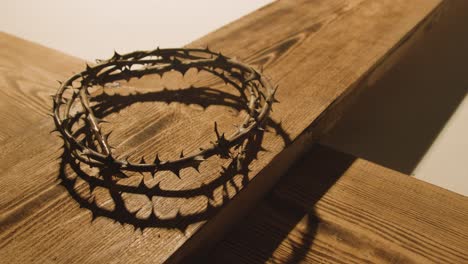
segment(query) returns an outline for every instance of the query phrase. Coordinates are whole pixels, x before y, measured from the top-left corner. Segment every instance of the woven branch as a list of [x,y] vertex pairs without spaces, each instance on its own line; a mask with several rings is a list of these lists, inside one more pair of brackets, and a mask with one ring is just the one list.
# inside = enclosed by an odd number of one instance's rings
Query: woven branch
[[[251,134],[262,127],[271,110],[272,104],[276,101],[274,97],[277,87],[273,87],[269,81],[259,72],[252,67],[233,59],[206,49],[157,49],[150,51],[137,51],[122,55],[115,52],[113,57],[107,60],[100,60],[97,65],[93,66],[86,65],[86,69],[63,82],[53,99],[53,116],[57,131],[59,131],[64,140],[66,147],[74,158],[93,167],[108,168],[131,171],[145,171],[154,174],[159,171],[170,171],[178,176],[181,169],[191,167],[198,169],[201,162],[214,155],[229,157],[231,148],[238,146]],[[212,74],[239,91],[239,102],[243,104],[248,111],[248,115],[235,132],[228,137],[218,130],[217,123],[213,123],[216,138],[208,148],[202,148],[197,152],[188,156],[181,153],[180,158],[173,160],[161,161],[157,153],[152,162],[146,162],[142,157],[139,163],[131,162],[127,159],[121,159],[114,156],[108,141],[109,134],[103,135],[99,124],[104,121],[96,117],[91,106],[89,89],[96,85],[104,87],[106,84],[121,80],[129,80],[133,78],[140,78],[146,75],[155,74],[162,76],[165,72],[178,71],[183,75],[191,68]],[[85,127],[93,136],[99,147],[92,147],[92,142],[80,141],[72,134],[71,127],[72,121],[82,117],[86,120]],[[71,109],[79,102],[83,111],[75,114],[71,114]],[[71,98],[65,98],[64,93],[68,90],[72,91]]]

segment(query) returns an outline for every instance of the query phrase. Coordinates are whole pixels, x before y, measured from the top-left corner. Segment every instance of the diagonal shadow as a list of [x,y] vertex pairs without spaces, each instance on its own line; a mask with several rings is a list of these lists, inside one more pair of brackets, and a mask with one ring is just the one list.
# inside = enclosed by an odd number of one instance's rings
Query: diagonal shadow
[[[124,172],[110,169],[100,169],[96,176],[90,173],[88,167],[72,158],[69,152],[65,149],[62,155],[58,178],[73,199],[82,207],[91,211],[93,220],[98,217],[105,217],[122,224],[130,224],[136,229],[143,229],[151,227],[170,228],[175,228],[184,232],[190,224],[208,220],[225,205],[229,202],[229,196],[224,194],[229,186],[233,186],[236,193],[243,189],[249,182],[249,165],[256,159],[259,152],[263,150],[261,146],[265,131],[271,131],[281,137],[285,145],[289,145],[291,140],[280,124],[269,117],[264,125],[268,128],[264,131],[259,130],[246,139],[245,146],[245,155],[233,158],[227,165],[221,169],[219,175],[215,180],[191,189],[175,190],[163,189],[157,184],[151,187],[147,186],[142,176],[140,184],[136,186],[121,184],[116,180],[119,176],[125,178]],[[116,113],[135,103],[144,102],[178,102],[186,105],[195,104],[205,108],[211,105],[225,106],[239,111],[243,109],[243,105],[238,102],[238,98],[231,94],[208,87],[191,87],[185,89],[175,90],[165,90],[143,93],[136,93],[124,96],[117,94],[111,95],[103,93],[92,98],[95,115],[99,118],[103,118],[111,114]],[[154,197],[175,198],[181,198],[188,199],[201,196],[208,197],[205,210],[187,214],[177,213],[174,217],[164,218],[157,216],[154,212]],[[127,208],[129,197],[124,194],[146,196],[151,204],[153,209],[147,218],[138,216],[140,209],[132,211]],[[108,190],[110,200],[114,206],[110,209],[99,205],[96,201],[96,188]],[[216,206],[209,202],[214,196],[214,192],[220,188],[223,190],[222,202]],[[91,135],[85,128],[81,127],[74,132],[76,137],[83,135],[85,139]],[[233,178],[239,174],[241,178],[240,184],[235,184]],[[69,125],[72,126],[78,122],[79,117],[70,121]],[[89,189],[89,195],[83,195],[83,189]]]
[[[468,87],[467,63],[468,59],[468,27],[462,25],[468,25],[468,1],[456,0],[452,1],[444,1],[444,8],[440,8],[436,21],[426,25],[421,36],[412,40],[403,55],[387,72],[360,95],[358,99],[326,137],[321,139],[321,143],[409,175],[417,175],[426,179],[438,179],[439,184],[446,184],[456,178],[462,179],[466,174],[461,166],[452,166],[453,163],[444,161],[443,155],[438,153],[446,153],[455,156],[467,152],[445,143],[438,146],[437,142],[451,125],[453,115],[467,99]],[[438,159],[430,159],[436,163],[430,167],[421,162],[433,154]],[[446,170],[459,176],[437,176],[437,172],[447,174]],[[455,142],[467,137],[454,134]],[[456,182],[444,186],[453,188]],[[450,156],[445,160],[453,160]],[[459,127],[463,130],[461,122]]]
[[316,145],[298,161],[293,165],[291,170],[280,180],[261,203],[229,233],[225,237],[222,241],[205,255],[193,262],[204,263],[284,263],[315,262],[309,258],[311,253],[310,249],[313,244],[320,221],[314,210],[314,206],[329,190],[355,161],[355,157],[342,153],[320,145]]

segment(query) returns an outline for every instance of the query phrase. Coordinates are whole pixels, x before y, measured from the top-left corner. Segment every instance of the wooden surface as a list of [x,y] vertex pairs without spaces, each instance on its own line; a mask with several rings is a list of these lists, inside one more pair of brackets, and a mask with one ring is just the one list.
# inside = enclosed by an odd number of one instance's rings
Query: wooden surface
[[[48,134],[53,127],[52,119],[42,116],[47,106],[47,94],[58,86],[49,87],[57,79],[62,79],[79,64],[77,60],[4,34],[0,35],[2,48],[2,93],[8,93],[8,100],[3,97],[0,106],[2,129],[0,177],[0,205],[1,211],[0,258],[10,263],[45,262],[77,263],[120,262],[154,263],[167,260],[176,262],[213,242],[269,189],[286,169],[318,136],[335,123],[344,108],[355,95],[389,66],[400,50],[418,34],[424,34],[439,8],[440,0],[378,1],[280,1],[261,9],[191,44],[198,47],[209,44],[211,49],[219,50],[255,65],[263,65],[268,75],[279,84],[278,98],[281,103],[274,106],[270,132],[265,133],[262,145],[267,151],[258,152],[258,159],[251,162],[248,175],[236,175],[231,179],[220,177],[221,165],[227,166],[227,161],[213,160],[202,167],[200,175],[193,171],[182,171],[181,180],[171,174],[162,174],[153,179],[146,174],[144,181],[147,186],[158,184],[167,192],[166,197],[153,197],[151,201],[141,195],[123,196],[126,210],[137,214],[137,219],[147,219],[152,207],[160,219],[142,231],[122,218],[112,219],[100,217],[92,221],[92,212],[79,206],[89,207],[86,201],[70,194],[91,195],[99,208],[116,209],[118,205],[113,195],[121,195],[98,188],[91,193],[86,183],[80,180],[65,188],[57,182],[62,161],[61,139]],[[145,79],[122,85],[120,92],[137,91],[150,94],[121,99],[111,91],[106,98],[120,104],[107,114],[111,123],[104,130],[114,129],[110,140],[124,154],[132,154],[135,161],[143,155],[149,160],[157,151],[166,159],[178,154],[183,149],[185,153],[214,139],[212,123],[217,120],[224,132],[242,115],[233,106],[217,100],[206,109],[185,98],[167,106],[161,93],[154,94],[149,91],[167,86],[172,96],[179,96],[174,90],[197,78],[189,74],[183,79],[179,76],[166,76],[162,82],[158,79]],[[228,91],[209,78],[201,76],[196,85],[215,87]],[[142,176],[136,175],[125,183],[136,185],[142,181]],[[67,166],[63,173],[72,178],[76,176]],[[87,168],[82,168],[86,174],[97,173]],[[17,81],[27,75],[30,82]],[[38,96],[32,97],[28,89],[33,89]],[[101,212],[94,207],[94,217]],[[31,81],[44,80],[32,86]]]
[[57,81],[68,77],[72,71],[79,71],[83,66],[83,61],[50,49],[0,32],[0,96],[1,100],[0,107],[0,119],[2,126],[0,130],[0,142],[10,137],[21,134],[32,125],[37,126],[40,121],[50,112],[51,106],[50,95],[55,93],[57,85]]
[[296,263],[300,262],[313,263],[468,263],[468,198],[358,158],[338,152],[317,144],[278,183],[265,199],[245,218],[207,255],[205,260],[217,263]]

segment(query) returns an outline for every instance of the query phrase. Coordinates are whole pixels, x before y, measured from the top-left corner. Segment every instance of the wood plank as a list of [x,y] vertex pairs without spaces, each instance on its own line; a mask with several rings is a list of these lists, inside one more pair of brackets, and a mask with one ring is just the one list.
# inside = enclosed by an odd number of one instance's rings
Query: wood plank
[[0,118],[2,126],[0,129],[0,142],[12,136],[16,136],[33,125],[37,125],[38,121],[44,118],[51,110],[51,100],[50,96],[56,92],[57,86],[57,80],[62,80],[68,76],[73,71],[78,71],[82,69],[85,63],[81,60],[64,54],[58,51],[0,32],[0,96],[1,100],[0,109]]
[[317,145],[298,162],[294,166],[278,183],[263,201],[226,236],[205,258],[213,263],[323,263],[468,263],[468,257],[468,198],[350,155],[338,152],[327,147]]
[[[280,84],[278,98],[282,103],[275,105],[271,123],[273,132],[265,133],[262,143],[264,150],[249,165],[250,172],[246,175],[236,175],[231,178],[220,177],[220,165],[226,166],[228,161],[216,159],[206,163],[199,174],[193,171],[182,171],[181,180],[171,174],[158,174],[154,180],[146,174],[144,181],[149,187],[158,183],[165,190],[166,197],[153,197],[151,201],[141,195],[128,195],[123,197],[128,211],[135,212],[140,210],[138,220],[122,218],[123,211],[117,211],[112,219],[102,216],[91,222],[91,212],[79,206],[90,207],[95,215],[101,211],[71,193],[82,195],[89,193],[89,186],[81,180],[67,189],[57,184],[61,161],[60,140],[47,134],[54,127],[50,119],[37,119],[24,135],[10,138],[2,144],[0,172],[1,244],[0,258],[12,263],[17,262],[127,262],[152,263],[166,260],[176,262],[219,239],[225,230],[262,197],[295,159],[303,153],[317,137],[334,124],[346,106],[367,83],[377,78],[409,43],[429,30],[423,30],[440,10],[440,0],[383,1],[357,0],[336,0],[332,1],[280,1],[259,10],[189,45],[202,46],[209,44],[212,49],[257,65],[264,64],[267,74]],[[123,103],[108,117],[113,123],[103,129],[115,128],[110,141],[125,153],[152,158],[157,150],[166,159],[183,149],[188,151],[213,140],[212,123],[216,120],[225,131],[241,117],[236,110],[219,103],[206,109],[180,102],[167,106],[159,93],[142,96],[135,95],[124,100],[110,94],[107,98]],[[91,193],[100,208],[115,209],[116,201],[108,191],[98,187]],[[166,76],[162,83],[176,96],[175,88],[196,77]],[[160,80],[149,79],[122,84],[123,89],[146,91]],[[151,212],[152,207],[160,219],[151,223],[151,228],[135,231],[135,221],[144,221]],[[129,180],[121,180],[127,184],[138,185],[143,178],[137,175]],[[204,79],[196,84],[224,88],[208,79]],[[77,176],[68,167],[64,172],[69,177]],[[96,174],[95,170],[81,168],[88,174]],[[123,226],[114,220],[124,222]]]

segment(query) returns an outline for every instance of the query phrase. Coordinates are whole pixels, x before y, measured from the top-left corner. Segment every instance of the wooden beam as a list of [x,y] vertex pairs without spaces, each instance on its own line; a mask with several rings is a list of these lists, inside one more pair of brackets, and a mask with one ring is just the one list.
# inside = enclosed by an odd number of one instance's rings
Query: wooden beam
[[2,125],[0,129],[0,142],[8,138],[21,134],[32,126],[36,126],[47,114],[51,112],[51,95],[55,94],[58,85],[57,80],[63,80],[70,75],[71,72],[81,70],[84,66],[84,61],[40,45],[0,32],[0,120]]
[[[113,214],[114,218],[100,217],[91,221],[100,211],[88,203],[109,210],[116,207],[116,192],[97,187],[91,194],[87,183],[81,179],[65,188],[57,184],[57,175],[77,177],[71,168],[59,166],[66,163],[62,158],[61,140],[48,134],[54,127],[51,118],[32,118],[26,131],[20,136],[10,137],[2,142],[0,181],[3,190],[0,194],[1,222],[1,246],[0,258],[10,262],[91,262],[130,261],[144,263],[181,260],[220,238],[224,231],[260,199],[286,170],[311,144],[315,139],[333,125],[353,98],[397,59],[401,50],[423,33],[440,9],[440,0],[383,1],[357,0],[329,1],[280,1],[259,10],[189,45],[206,46],[255,65],[263,65],[267,74],[281,86],[277,96],[281,103],[275,105],[270,125],[273,132],[265,133],[262,143],[264,150],[250,163],[248,175],[236,175],[231,178],[220,177],[220,165],[227,165],[229,161],[218,159],[206,163],[199,174],[193,171],[183,171],[180,179],[171,174],[162,174],[153,179],[146,175],[144,181],[149,187],[159,183],[167,197],[153,197],[151,201],[142,195],[128,195],[123,198],[126,210],[136,213],[142,222],[154,208],[160,219],[141,232],[118,211]],[[160,101],[150,104],[144,100],[161,100],[160,94],[135,95],[122,102],[110,94],[107,99],[122,103],[109,117],[112,123],[103,130],[115,129],[110,141],[124,153],[153,158],[156,151],[164,153],[166,159],[183,149],[194,148],[213,140],[212,123],[216,120],[225,131],[239,118],[238,110],[226,110],[226,106],[210,106],[205,110],[182,103],[167,105]],[[154,79],[125,83],[123,88],[149,92],[149,88],[155,88]],[[39,75],[47,76],[47,65],[39,73],[21,64],[17,64],[8,71],[24,71],[31,76]],[[168,76],[166,84],[170,91],[186,83],[177,76]],[[137,175],[121,181],[131,185],[139,185],[143,177]],[[207,77],[196,84],[224,88]],[[42,49],[43,57],[31,59],[47,63],[47,52]],[[82,167],[85,175],[96,174],[96,170]],[[24,88],[6,84],[5,89],[19,90]],[[59,60],[65,63],[75,61],[64,56]],[[3,117],[2,124],[12,119],[11,115]],[[57,75],[52,74],[45,79],[56,79]],[[91,195],[88,200],[81,196],[87,193]],[[4,34],[2,43],[10,41]],[[91,212],[80,207],[94,208]]]
[[225,237],[205,258],[214,263],[318,263],[322,262],[333,263],[463,263],[468,262],[468,226],[466,222],[468,215],[468,198],[350,155],[338,152],[326,147],[317,145],[298,162],[279,182],[264,200]]

